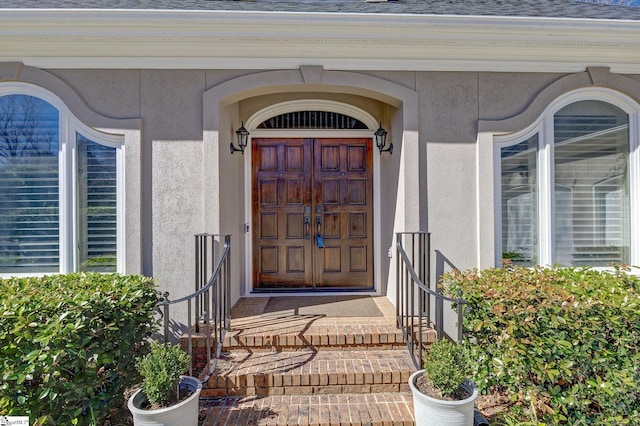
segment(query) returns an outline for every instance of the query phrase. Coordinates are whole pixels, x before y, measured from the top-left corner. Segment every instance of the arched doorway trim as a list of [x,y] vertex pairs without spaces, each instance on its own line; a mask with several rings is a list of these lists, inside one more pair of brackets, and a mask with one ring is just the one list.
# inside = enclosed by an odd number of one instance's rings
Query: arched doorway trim
[[[337,101],[309,98],[275,103],[259,110],[247,119],[245,126],[250,132],[249,146],[254,137],[289,137],[294,136],[310,138],[321,137],[354,138],[373,138],[373,134],[379,123],[371,114],[356,106]],[[342,114],[357,119],[367,126],[367,129],[346,129],[340,130],[328,128],[324,129],[262,129],[257,127],[263,122],[275,116],[299,111],[322,111]],[[373,219],[373,237],[374,257],[379,260],[382,255],[380,232],[380,217],[377,213],[380,209],[380,155],[373,155],[373,190],[375,195],[373,199],[374,212]],[[253,187],[251,178],[252,174],[252,150],[248,148],[243,155],[244,168],[244,216],[247,223],[253,215],[254,206],[252,202]],[[251,227],[245,238],[245,275],[247,279],[244,290],[246,296],[252,292],[252,284],[249,279],[252,275],[253,265],[252,261],[255,248],[252,244],[254,227]],[[380,294],[381,278],[380,261],[374,261],[374,285],[369,294]],[[331,294],[330,290],[321,294]]]
[[254,129],[266,120],[275,116],[292,112],[303,111],[307,110],[310,111],[314,110],[338,113],[352,117],[364,123],[370,129],[374,131],[378,123],[372,115],[365,111],[352,105],[334,101],[314,99],[303,99],[278,103],[262,109],[251,116],[246,122],[245,127],[250,130]]

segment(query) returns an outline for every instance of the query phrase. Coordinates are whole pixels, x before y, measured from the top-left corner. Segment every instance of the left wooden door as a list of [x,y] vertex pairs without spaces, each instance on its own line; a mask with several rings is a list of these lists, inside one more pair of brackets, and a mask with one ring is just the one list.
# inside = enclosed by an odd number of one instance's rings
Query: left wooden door
[[252,143],[253,211],[254,242],[253,247],[253,276],[254,288],[310,288],[313,284],[312,244],[313,240],[311,219],[312,170],[311,141],[307,139],[254,139]]

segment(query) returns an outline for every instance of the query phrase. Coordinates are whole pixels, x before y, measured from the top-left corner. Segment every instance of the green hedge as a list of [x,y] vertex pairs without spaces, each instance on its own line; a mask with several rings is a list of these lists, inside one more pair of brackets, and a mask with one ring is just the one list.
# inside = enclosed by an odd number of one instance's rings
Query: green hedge
[[481,392],[506,391],[511,396],[512,412],[525,412],[525,408],[536,407],[535,413],[529,413],[527,419],[533,414],[539,420],[549,424],[600,425],[640,425],[640,278],[626,274],[618,268],[612,273],[583,269],[560,268],[556,269],[513,267],[479,271],[454,271],[443,276],[442,283],[450,294],[460,294],[471,303],[464,321],[464,329],[472,344],[474,379]]
[[30,415],[31,424],[74,425],[87,425],[98,424],[115,404],[122,404],[123,392],[135,376],[135,357],[146,350],[146,338],[157,329],[154,313],[158,297],[153,281],[146,277],[111,274],[82,273],[54,276],[4,279],[0,283],[0,415]]

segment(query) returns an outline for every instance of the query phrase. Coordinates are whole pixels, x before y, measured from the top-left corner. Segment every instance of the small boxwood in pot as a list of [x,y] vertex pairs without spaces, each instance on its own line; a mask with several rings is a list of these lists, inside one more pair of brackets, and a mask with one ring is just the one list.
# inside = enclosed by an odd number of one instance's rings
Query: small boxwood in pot
[[445,339],[438,339],[433,343],[425,354],[424,359],[424,378],[433,389],[428,393],[436,393],[429,396],[436,397],[440,399],[463,399],[467,396],[461,395],[460,385],[467,379],[468,363],[468,359],[465,353],[463,346]]
[[143,378],[143,382],[141,386],[142,390],[151,404],[150,408],[157,408],[167,406],[176,403],[180,399],[179,390],[180,376],[188,369],[190,361],[189,355],[182,350],[179,346],[167,343],[163,344],[152,342],[150,353],[137,361],[136,367]]
[[478,393],[473,383],[467,380],[468,364],[465,346],[444,339],[440,339],[433,343],[426,353],[424,359],[424,369],[415,372],[409,378],[409,386],[412,393],[413,401],[414,415],[416,426],[468,426],[473,424],[474,414],[474,403]]

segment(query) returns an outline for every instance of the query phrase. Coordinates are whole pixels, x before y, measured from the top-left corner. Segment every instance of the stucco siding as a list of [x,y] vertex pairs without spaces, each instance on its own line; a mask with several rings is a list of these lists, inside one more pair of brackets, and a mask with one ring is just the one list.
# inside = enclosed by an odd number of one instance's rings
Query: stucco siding
[[421,141],[425,142],[432,141],[458,143],[474,143],[476,139],[476,126],[478,115],[478,86],[477,73],[433,72],[431,73],[419,73],[416,78],[417,82],[417,91],[420,96],[420,121]]
[[513,116],[526,108],[544,88],[561,78],[564,74],[532,73],[479,73],[478,77],[479,99],[479,118],[487,120],[501,120]]
[[156,280],[159,289],[170,292],[170,299],[176,299],[190,294],[194,288],[194,235],[204,232],[202,225],[203,212],[202,205],[203,184],[202,179],[202,141],[157,141],[153,142],[153,211],[153,276]]
[[131,118],[140,116],[140,104],[141,100],[140,87],[140,71],[136,70],[79,70],[63,69],[49,71],[64,81],[79,94],[91,109],[103,115],[115,118]]
[[126,246],[134,266],[130,271],[155,277],[160,289],[170,291],[172,299],[183,296],[193,290],[193,235],[202,232],[232,234],[233,259],[232,300],[246,293],[249,238],[244,225],[251,222],[250,212],[250,171],[243,155],[229,153],[229,142],[235,142],[235,128],[262,110],[283,102],[306,99],[326,100],[350,105],[383,122],[395,147],[393,155],[374,153],[378,162],[380,211],[376,212],[380,220],[378,240],[379,292],[392,294],[396,260],[386,257],[397,231],[431,231],[435,275],[451,267],[466,268],[490,266],[494,249],[492,211],[483,200],[493,197],[491,139],[479,139],[479,133],[498,123],[497,131],[519,131],[533,122],[549,100],[577,87],[616,80],[635,99],[640,75],[621,77],[601,68],[575,74],[541,73],[367,71],[359,72],[329,71],[311,67],[306,75],[299,70],[268,72],[244,70],[75,70],[71,69],[43,70],[8,63],[0,65],[0,80],[24,79],[59,94],[87,125],[113,127],[112,120],[131,133],[133,160],[127,162],[127,178],[136,181],[127,186],[127,223],[136,223],[136,232]]

